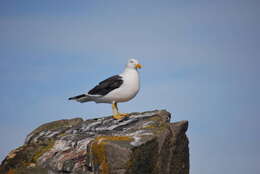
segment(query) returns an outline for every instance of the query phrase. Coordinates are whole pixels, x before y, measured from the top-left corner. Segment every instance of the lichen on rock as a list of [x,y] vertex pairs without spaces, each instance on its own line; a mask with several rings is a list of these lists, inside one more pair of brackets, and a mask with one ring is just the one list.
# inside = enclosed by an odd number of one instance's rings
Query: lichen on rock
[[24,145],[10,152],[0,166],[0,174],[32,174],[30,173],[45,174],[49,173],[54,174],[70,173],[73,174],[144,174],[168,174],[172,173],[185,174],[189,174],[189,158],[188,139],[185,134],[188,126],[188,121],[183,121],[175,123],[170,123],[171,114],[164,110],[157,110],[139,113],[130,113],[129,116],[122,120],[114,120],[111,116],[94,119],[86,120],[79,118],[57,121],[45,124],[31,132],[27,137]]

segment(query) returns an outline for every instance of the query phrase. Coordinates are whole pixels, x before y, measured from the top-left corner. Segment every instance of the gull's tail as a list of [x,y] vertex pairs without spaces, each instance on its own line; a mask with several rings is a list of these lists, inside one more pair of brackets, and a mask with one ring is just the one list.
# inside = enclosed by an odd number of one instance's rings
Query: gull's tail
[[86,94],[82,94],[77,96],[71,97],[70,96],[69,100],[74,100],[79,102],[82,103],[90,101],[93,101],[91,96],[90,96]]

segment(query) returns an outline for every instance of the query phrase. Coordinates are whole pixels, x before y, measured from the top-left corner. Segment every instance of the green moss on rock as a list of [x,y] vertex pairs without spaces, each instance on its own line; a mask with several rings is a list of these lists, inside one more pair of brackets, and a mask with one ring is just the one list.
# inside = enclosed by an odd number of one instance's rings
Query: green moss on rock
[[50,140],[47,144],[43,144],[37,148],[37,149],[34,154],[32,158],[32,162],[37,162],[38,158],[42,156],[45,152],[49,151],[53,146],[54,144],[54,140],[50,139]]
[[25,145],[20,147],[14,151],[12,155],[14,157],[12,158],[7,158],[3,161],[4,167],[0,169],[0,173],[7,173],[7,172],[15,170],[16,171],[21,171],[28,168],[34,164],[35,164],[38,158],[54,146],[54,142],[51,138],[47,143],[33,143],[29,145],[25,146]]
[[67,119],[55,121],[48,123],[42,125],[34,130],[29,134],[34,135],[35,135],[43,131],[48,130],[46,131],[51,131],[56,129],[70,127],[74,126],[84,121],[83,120],[82,118],[73,118],[75,119],[71,119],[67,120]]

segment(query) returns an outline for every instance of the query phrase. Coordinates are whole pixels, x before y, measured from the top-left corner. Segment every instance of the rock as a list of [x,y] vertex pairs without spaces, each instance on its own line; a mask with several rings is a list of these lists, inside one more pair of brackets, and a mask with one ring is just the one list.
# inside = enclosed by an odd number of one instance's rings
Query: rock
[[188,127],[188,121],[182,121],[174,123],[170,123],[170,113],[164,110],[156,110],[142,113],[132,113],[123,120],[114,120],[111,116],[95,119],[85,120],[78,118],[67,120],[61,120],[45,124],[36,129],[31,133],[27,137],[24,145],[10,152],[0,166],[0,173],[3,174],[84,174],[176,174],[189,174],[189,156],[188,139],[185,134]]

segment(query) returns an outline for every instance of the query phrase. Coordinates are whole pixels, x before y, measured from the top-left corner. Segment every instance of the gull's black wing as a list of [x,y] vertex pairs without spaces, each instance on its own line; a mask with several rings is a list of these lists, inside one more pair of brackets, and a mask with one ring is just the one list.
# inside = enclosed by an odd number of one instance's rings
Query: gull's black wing
[[123,83],[122,77],[118,75],[115,75],[111,77],[103,81],[102,81],[96,86],[88,92],[88,94],[93,95],[101,95],[103,96],[107,94],[113,90],[120,87]]

